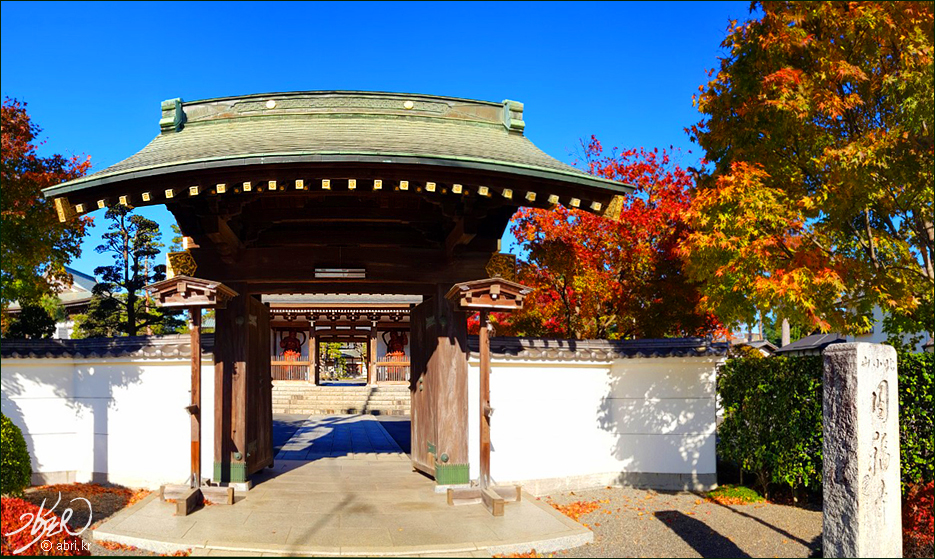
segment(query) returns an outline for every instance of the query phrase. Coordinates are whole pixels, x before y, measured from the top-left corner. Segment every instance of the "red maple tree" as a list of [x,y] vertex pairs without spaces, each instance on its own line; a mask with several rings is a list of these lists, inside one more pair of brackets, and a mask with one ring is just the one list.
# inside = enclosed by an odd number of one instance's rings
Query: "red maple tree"
[[689,232],[683,217],[689,206],[693,179],[691,173],[673,162],[670,151],[635,149],[605,151],[594,136],[583,147],[583,163],[591,174],[623,182],[635,186],[635,193],[625,196],[619,220],[610,219],[582,211],[557,206],[550,210],[523,208],[515,215],[511,230],[519,242],[524,257],[518,264],[518,280],[535,289],[522,312],[494,317],[499,335],[537,336],[559,338],[648,338],[701,335],[717,330],[721,326],[716,318],[702,308],[697,284],[690,282],[683,273],[683,261],[676,250]]

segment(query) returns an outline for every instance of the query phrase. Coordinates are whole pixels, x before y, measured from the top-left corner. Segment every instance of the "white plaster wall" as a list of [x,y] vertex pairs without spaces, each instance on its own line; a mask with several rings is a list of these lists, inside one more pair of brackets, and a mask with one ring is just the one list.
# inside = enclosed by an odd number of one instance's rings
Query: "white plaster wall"
[[[134,487],[156,487],[161,484],[182,482],[188,478],[190,455],[190,418],[184,407],[190,404],[191,368],[189,360],[164,360],[115,358],[105,359],[5,359],[0,365],[2,372],[2,411],[22,429],[31,455],[34,473],[49,481],[77,481],[106,480]],[[213,407],[214,369],[210,356],[205,356],[202,373],[202,404],[203,408],[202,443],[203,473],[209,475],[213,468]]]
[[[494,411],[491,423],[491,474],[495,483],[553,480],[552,487],[576,487],[614,483],[632,474],[659,474],[689,478],[701,474],[715,474],[715,375],[717,360],[710,358],[659,358],[655,359],[621,359],[612,363],[602,362],[493,361],[491,376],[491,405]],[[476,479],[479,473],[479,361],[469,361],[469,397],[471,476]],[[578,480],[563,485],[563,480]]]

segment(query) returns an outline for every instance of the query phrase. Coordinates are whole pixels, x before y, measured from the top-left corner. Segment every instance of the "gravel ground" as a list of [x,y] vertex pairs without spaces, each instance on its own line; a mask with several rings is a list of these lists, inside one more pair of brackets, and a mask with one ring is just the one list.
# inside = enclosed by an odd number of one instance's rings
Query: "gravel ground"
[[702,495],[686,492],[660,492],[627,488],[608,488],[604,489],[562,493],[540,498],[544,501],[564,505],[577,502],[596,503],[599,507],[577,519],[594,531],[595,539],[592,544],[551,554],[556,557],[819,557],[822,516],[819,511],[774,504],[723,505],[703,500]]
[[[26,489],[23,499],[45,509],[51,508],[58,504],[53,511],[60,515],[67,507],[73,511],[69,524],[74,531],[88,525],[90,515],[91,527],[81,534],[81,539],[90,546],[90,554],[96,556],[104,555],[123,556],[127,555],[138,556],[155,556],[159,554],[141,550],[117,549],[108,549],[93,540],[90,535],[94,527],[128,505],[130,498],[137,490],[109,484],[96,485],[80,484],[63,484]],[[71,501],[76,498],[89,499],[90,508],[82,501]]]

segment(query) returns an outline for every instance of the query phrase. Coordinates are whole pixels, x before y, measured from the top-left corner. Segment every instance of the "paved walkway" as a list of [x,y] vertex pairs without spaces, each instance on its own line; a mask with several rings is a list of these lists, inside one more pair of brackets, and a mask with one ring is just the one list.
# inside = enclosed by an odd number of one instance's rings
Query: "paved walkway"
[[371,458],[377,455],[392,455],[396,460],[405,458],[399,446],[381,425],[369,415],[342,415],[308,419],[297,430],[281,449],[275,458],[276,463],[283,460],[306,460],[310,461],[326,458],[350,457],[361,458]]
[[[374,417],[364,416],[314,416],[301,425],[281,449],[274,466],[255,479],[255,487],[230,506],[207,506],[186,517],[173,516],[174,507],[153,495],[115,515],[95,530],[92,537],[162,552],[191,548],[195,555],[239,554],[342,555],[435,555],[448,553],[463,556],[525,552],[535,547],[540,553],[582,545],[593,539],[593,533],[543,503],[525,495],[522,502],[507,504],[505,517],[492,517],[482,505],[448,506],[445,495],[436,493],[434,481],[412,471],[411,462]],[[284,458],[304,456],[299,460]]]

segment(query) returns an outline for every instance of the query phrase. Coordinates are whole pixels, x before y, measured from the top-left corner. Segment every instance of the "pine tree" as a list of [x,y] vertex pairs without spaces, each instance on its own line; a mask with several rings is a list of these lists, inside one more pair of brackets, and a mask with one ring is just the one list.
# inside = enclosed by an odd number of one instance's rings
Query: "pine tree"
[[165,265],[152,265],[163,246],[160,242],[161,236],[158,223],[142,216],[134,214],[129,206],[118,205],[108,208],[104,218],[111,221],[108,232],[103,235],[104,243],[95,248],[98,253],[114,256],[114,265],[97,267],[94,272],[103,280],[94,287],[94,294],[87,314],[78,321],[80,333],[89,337],[123,335],[136,336],[141,330],[147,333],[165,334],[174,332],[184,324],[177,311],[164,311],[154,306],[143,293],[144,285],[165,279]]

